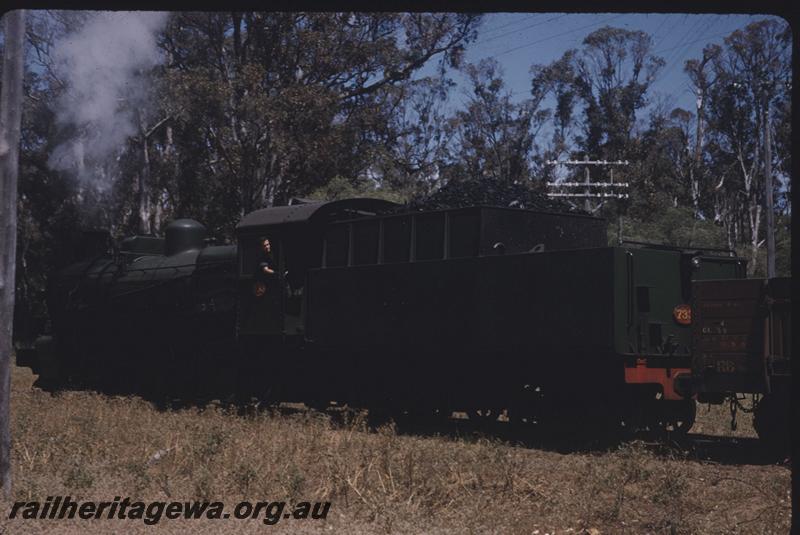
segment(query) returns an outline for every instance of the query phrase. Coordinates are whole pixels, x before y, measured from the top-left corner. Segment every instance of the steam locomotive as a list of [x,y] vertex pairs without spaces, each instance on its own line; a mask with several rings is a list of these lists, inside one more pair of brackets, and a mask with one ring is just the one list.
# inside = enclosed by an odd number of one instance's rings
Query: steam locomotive
[[[250,397],[273,401],[297,401],[321,409],[334,403],[367,408],[374,414],[448,415],[460,410],[479,420],[494,420],[503,412],[512,422],[537,424],[541,429],[655,427],[686,433],[694,421],[696,399],[720,403],[737,392],[763,393],[760,432],[780,437],[788,414],[788,280],[754,281],[744,279],[745,262],[731,253],[706,249],[691,250],[637,243],[607,246],[606,221],[594,216],[483,206],[415,212],[377,199],[348,199],[329,202],[306,202],[258,210],[245,216],[236,227],[236,245],[209,245],[203,225],[183,218],[167,225],[164,238],[137,236],[125,240],[111,253],[102,249],[51,276],[47,294],[51,333],[38,338],[33,349],[18,351],[18,364],[32,367],[44,385],[81,385],[113,392],[193,398]],[[259,268],[265,259],[260,243],[270,240],[272,277],[264,277]]]

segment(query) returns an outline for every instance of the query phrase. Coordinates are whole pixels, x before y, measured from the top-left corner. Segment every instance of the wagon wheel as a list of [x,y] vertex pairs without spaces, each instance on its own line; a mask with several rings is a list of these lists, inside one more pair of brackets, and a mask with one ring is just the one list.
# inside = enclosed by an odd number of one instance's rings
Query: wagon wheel
[[773,393],[765,395],[755,407],[753,425],[765,450],[773,456],[787,456],[791,450],[791,426],[790,413],[791,401],[786,393]]

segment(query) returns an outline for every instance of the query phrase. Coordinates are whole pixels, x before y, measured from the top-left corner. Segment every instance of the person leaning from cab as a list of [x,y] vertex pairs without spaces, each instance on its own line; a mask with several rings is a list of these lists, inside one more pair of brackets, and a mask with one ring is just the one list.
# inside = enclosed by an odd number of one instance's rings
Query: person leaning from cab
[[254,277],[255,281],[253,285],[253,293],[256,298],[262,298],[267,292],[268,280],[274,278],[276,273],[274,268],[275,264],[272,256],[272,252],[270,240],[267,237],[263,236],[258,238],[258,244],[261,250],[258,266]]
[[270,240],[265,236],[259,238],[259,242],[262,252],[257,274],[259,278],[265,279],[274,277],[276,273],[274,268],[275,266],[273,258]]

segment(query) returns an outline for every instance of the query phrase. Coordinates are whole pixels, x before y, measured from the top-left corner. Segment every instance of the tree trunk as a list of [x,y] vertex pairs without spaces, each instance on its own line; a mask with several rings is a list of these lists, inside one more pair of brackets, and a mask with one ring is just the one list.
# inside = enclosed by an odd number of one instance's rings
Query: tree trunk
[[704,88],[698,96],[696,103],[697,107],[697,114],[696,135],[694,151],[694,160],[690,168],[691,193],[695,220],[699,218],[699,212],[700,176],[699,178],[702,160],[703,120]]
[[17,182],[19,167],[19,152],[21,121],[23,62],[23,43],[25,34],[24,9],[5,13],[5,38],[3,60],[2,93],[0,97],[0,230],[2,253],[0,264],[0,485],[6,498],[10,497],[11,485],[10,386],[10,377],[15,293],[17,220]]
[[152,227],[151,229],[157,236],[161,231],[163,220],[163,205],[164,201],[163,190],[159,190],[161,194],[159,196],[156,200],[154,205]]
[[269,207],[273,205],[275,190],[277,187],[278,178],[274,180],[270,177],[276,177],[278,173],[277,165],[278,161],[278,156],[276,152],[273,152],[270,157],[269,166],[262,180],[262,207]]
[[759,242],[760,218],[762,210],[760,203],[755,203],[755,206],[751,206],[750,211],[751,246],[751,262],[748,269],[748,276],[752,278],[755,274],[757,266],[758,254],[758,249],[760,248],[761,242]]
[[725,227],[727,243],[729,250],[735,251],[735,238],[734,240],[732,225],[726,221]]
[[147,140],[143,141],[143,150],[142,154],[143,158],[142,167],[138,175],[139,179],[139,233],[144,235],[151,234],[151,210],[149,180],[149,156],[147,146]]
[[694,218],[696,221],[699,217],[699,179],[696,178],[696,172],[693,166],[690,170],[690,174],[691,192],[693,208]]
[[141,115],[139,115],[139,122],[142,147],[142,156],[141,167],[138,174],[139,234],[148,235],[152,233],[152,228],[151,224],[152,214],[150,183],[150,167],[149,144],[148,134]]

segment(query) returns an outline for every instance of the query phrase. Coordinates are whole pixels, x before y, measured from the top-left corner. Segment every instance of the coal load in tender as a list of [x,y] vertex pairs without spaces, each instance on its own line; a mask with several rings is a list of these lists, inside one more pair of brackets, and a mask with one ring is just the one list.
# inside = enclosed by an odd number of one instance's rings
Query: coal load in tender
[[431,210],[471,206],[484,205],[516,208],[541,211],[585,214],[586,212],[562,200],[548,198],[544,192],[537,191],[527,184],[521,183],[513,183],[491,180],[472,179],[474,180],[452,180],[435,192],[429,195],[416,197],[409,202],[408,207],[414,210]]

